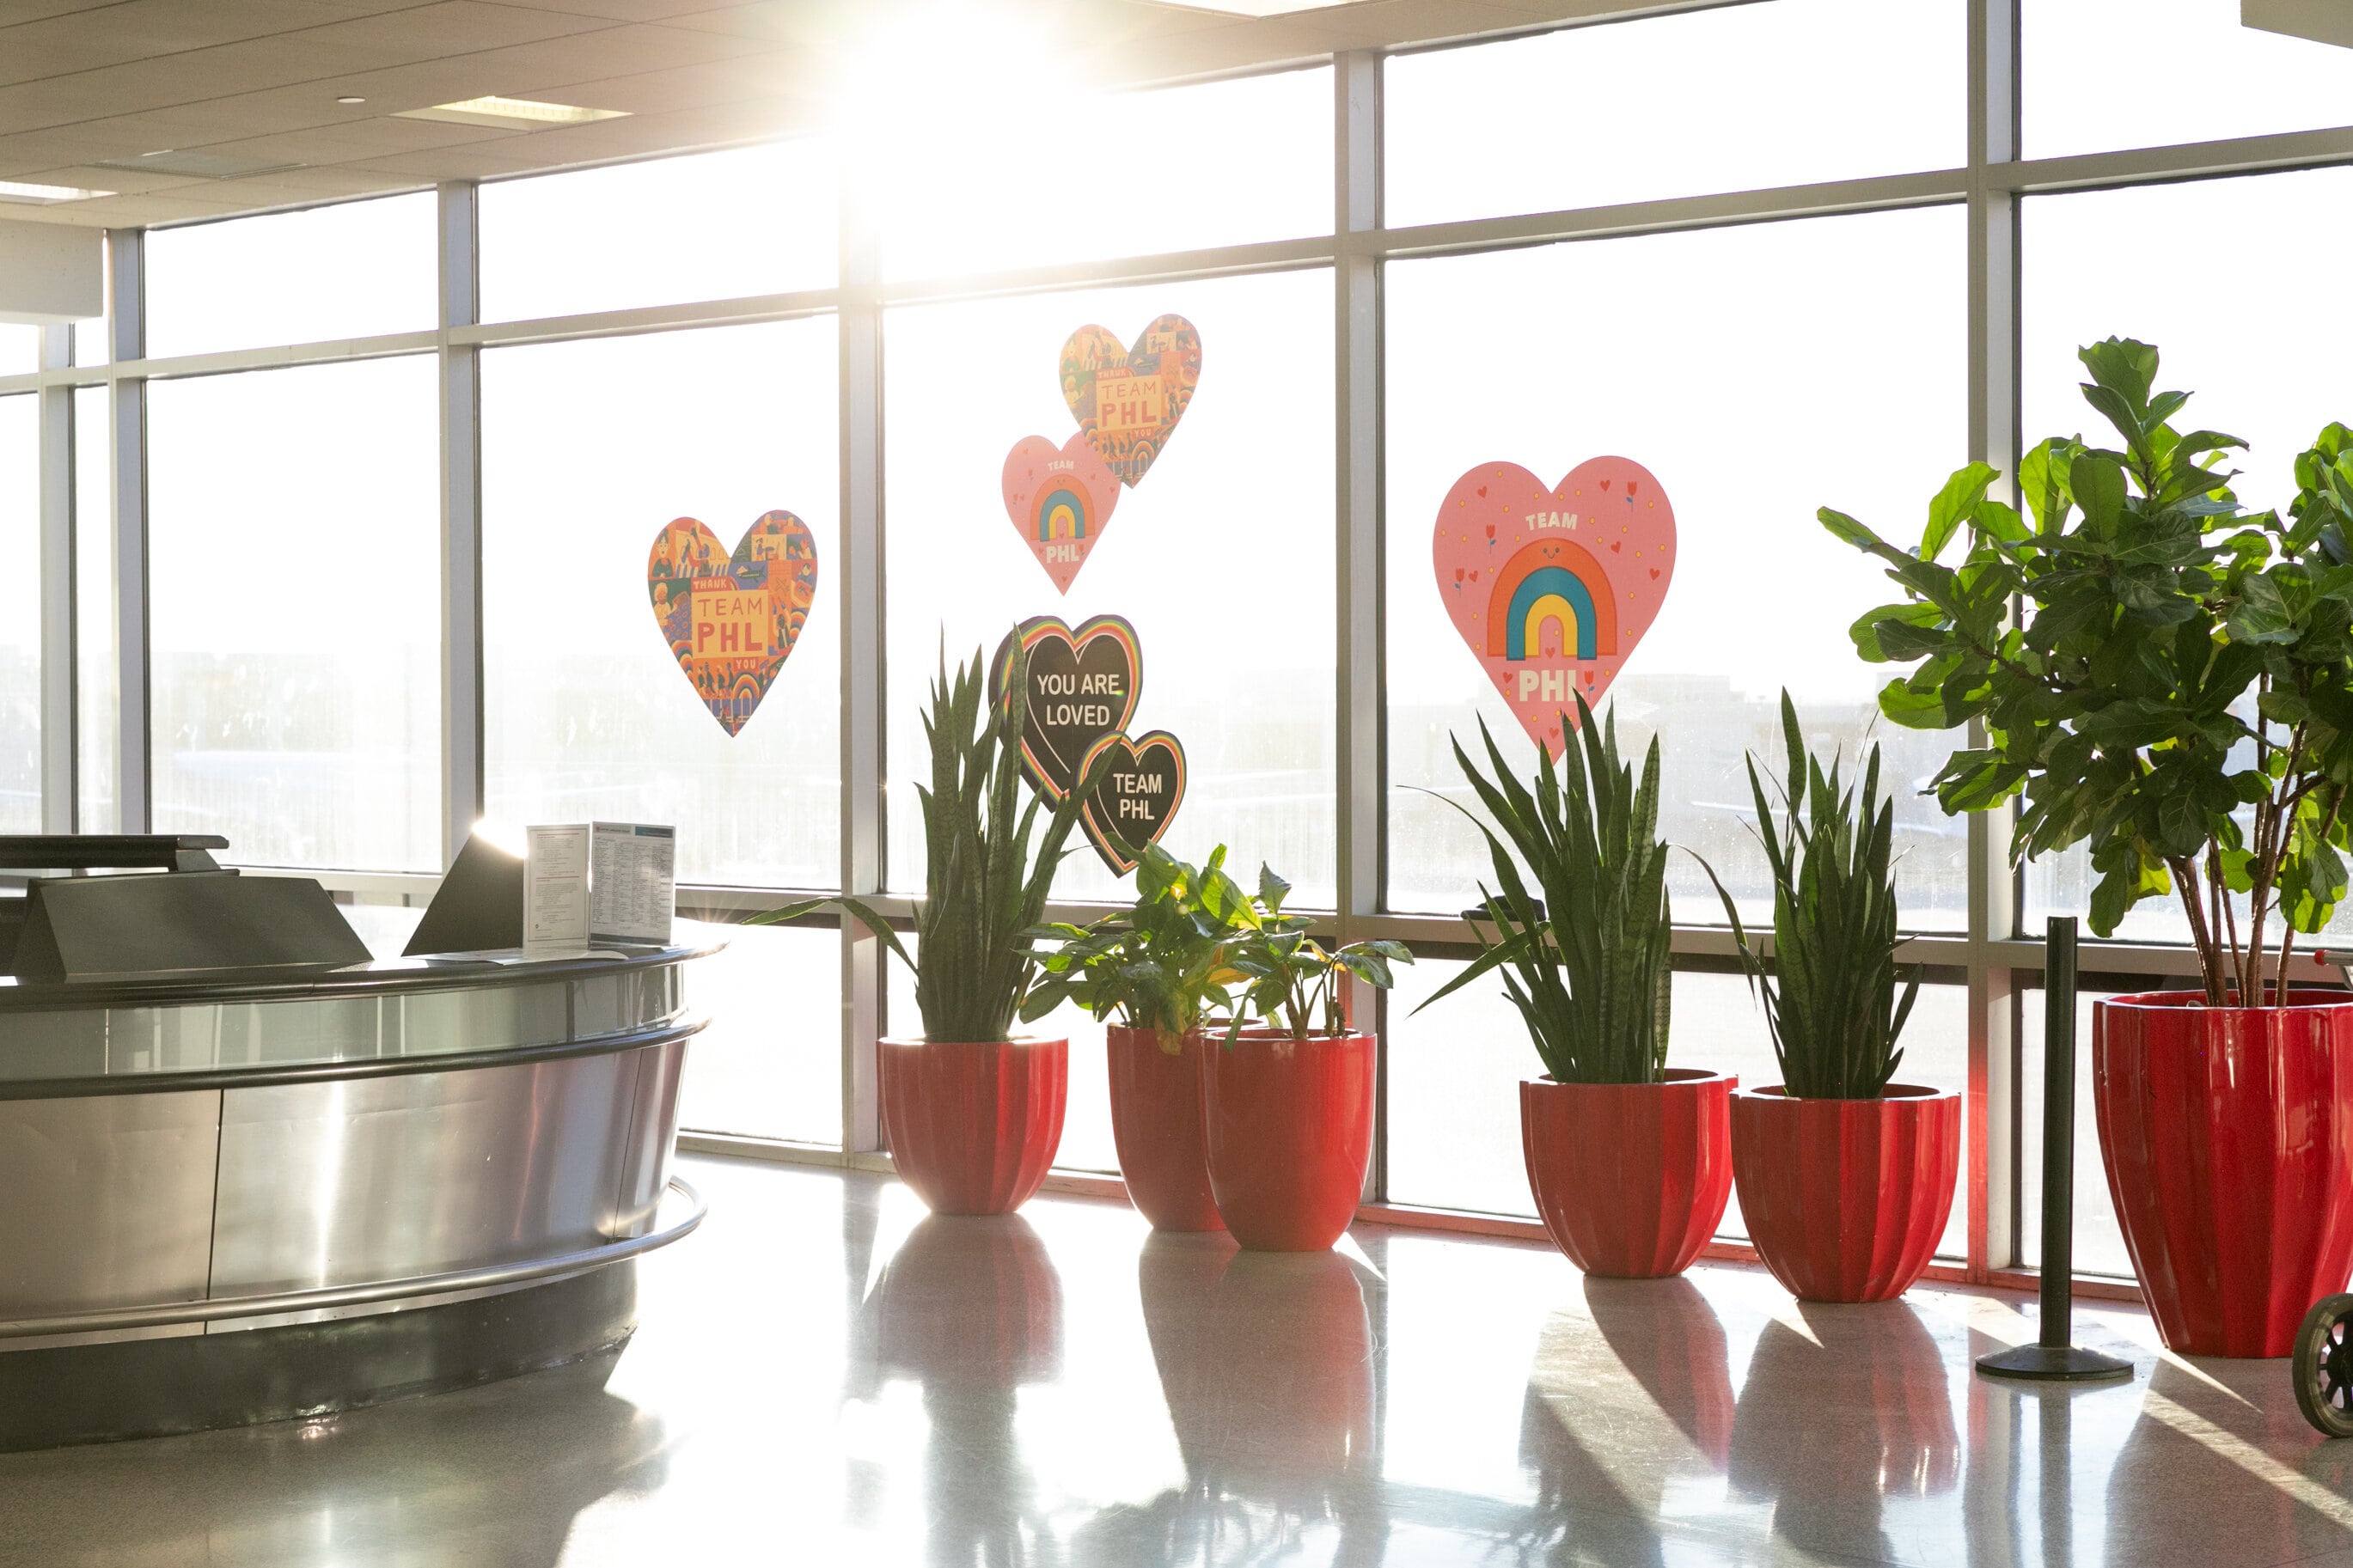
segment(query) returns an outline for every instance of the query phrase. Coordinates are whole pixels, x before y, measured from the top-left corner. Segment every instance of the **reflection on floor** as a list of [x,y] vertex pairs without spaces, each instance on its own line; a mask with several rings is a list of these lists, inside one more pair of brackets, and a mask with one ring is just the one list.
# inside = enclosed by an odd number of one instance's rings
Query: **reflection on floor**
[[713,1201],[705,1230],[643,1266],[643,1328],[617,1359],[326,1421],[0,1458],[0,1563],[109,1565],[857,1563],[992,1564],[1585,1564],[1851,1563],[2353,1564],[2353,1444],[2328,1445],[2300,1422],[2283,1363],[2160,1359],[2144,1316],[2121,1310],[2078,1314],[2078,1339],[2134,1358],[2134,1383],[2043,1394],[1974,1378],[1971,1357],[2034,1332],[2025,1300],[1928,1289],[1881,1308],[1799,1308],[1759,1271],[1715,1267],[1654,1284],[1585,1280],[1549,1250],[1361,1226],[1339,1254],[1241,1256],[1221,1238],[1152,1237],[1124,1206],[1049,1196],[1010,1220],[933,1220],[895,1184],[810,1170],[699,1159],[684,1164]]

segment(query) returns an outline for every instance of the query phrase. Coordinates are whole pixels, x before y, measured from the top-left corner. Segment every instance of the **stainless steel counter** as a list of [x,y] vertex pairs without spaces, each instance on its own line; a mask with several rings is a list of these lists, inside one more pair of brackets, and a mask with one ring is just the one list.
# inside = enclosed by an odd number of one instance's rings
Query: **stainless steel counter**
[[668,1231],[661,1221],[686,1043],[702,1024],[685,1011],[684,967],[710,946],[676,946],[550,962],[476,956],[381,962],[297,979],[271,975],[37,986],[0,981],[0,1352],[105,1341],[203,1335],[401,1311],[535,1287],[630,1257],[700,1218],[690,1193]]

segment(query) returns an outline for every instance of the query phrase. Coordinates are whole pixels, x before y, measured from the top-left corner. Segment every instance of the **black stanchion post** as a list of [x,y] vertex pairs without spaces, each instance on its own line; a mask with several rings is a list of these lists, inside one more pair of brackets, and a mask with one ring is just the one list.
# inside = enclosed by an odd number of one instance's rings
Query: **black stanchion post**
[[2037,1342],[1978,1357],[1978,1369],[1991,1375],[2056,1381],[2082,1381],[2132,1375],[2130,1363],[2072,1345],[2072,1260],[2077,924],[2074,917],[2052,917],[2046,937],[2044,1058],[2045,1072],[2040,1335]]

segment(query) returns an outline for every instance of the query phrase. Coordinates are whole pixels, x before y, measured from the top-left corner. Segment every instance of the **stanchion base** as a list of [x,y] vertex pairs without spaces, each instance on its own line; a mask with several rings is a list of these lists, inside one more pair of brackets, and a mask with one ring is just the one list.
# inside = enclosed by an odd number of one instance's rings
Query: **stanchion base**
[[2073,1346],[2046,1346],[2034,1342],[1978,1357],[1976,1363],[1978,1371],[1989,1375],[2042,1381],[2090,1381],[2133,1376],[2131,1363]]

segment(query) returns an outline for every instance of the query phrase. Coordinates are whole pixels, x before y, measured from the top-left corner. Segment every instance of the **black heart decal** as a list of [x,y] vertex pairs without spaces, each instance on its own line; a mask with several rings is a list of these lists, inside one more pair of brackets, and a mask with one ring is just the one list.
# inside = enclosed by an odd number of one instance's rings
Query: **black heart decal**
[[1024,621],[999,645],[991,665],[990,691],[1000,703],[1008,699],[1012,648],[1018,637],[1028,657],[1028,708],[1022,740],[1023,771],[1034,788],[1050,803],[1064,801],[1082,773],[1083,760],[1099,742],[1124,730],[1134,711],[1141,683],[1140,647],[1134,627],[1122,616],[1103,615],[1074,629],[1058,616],[1038,616]]
[[1092,767],[1099,757],[1108,754],[1113,760],[1110,768],[1082,809],[1082,823],[1091,841],[1115,875],[1126,875],[1139,862],[1143,847],[1160,838],[1180,805],[1185,793],[1186,769],[1181,744],[1167,731],[1154,731],[1134,741],[1120,733],[1103,738],[1084,757],[1082,772]]

